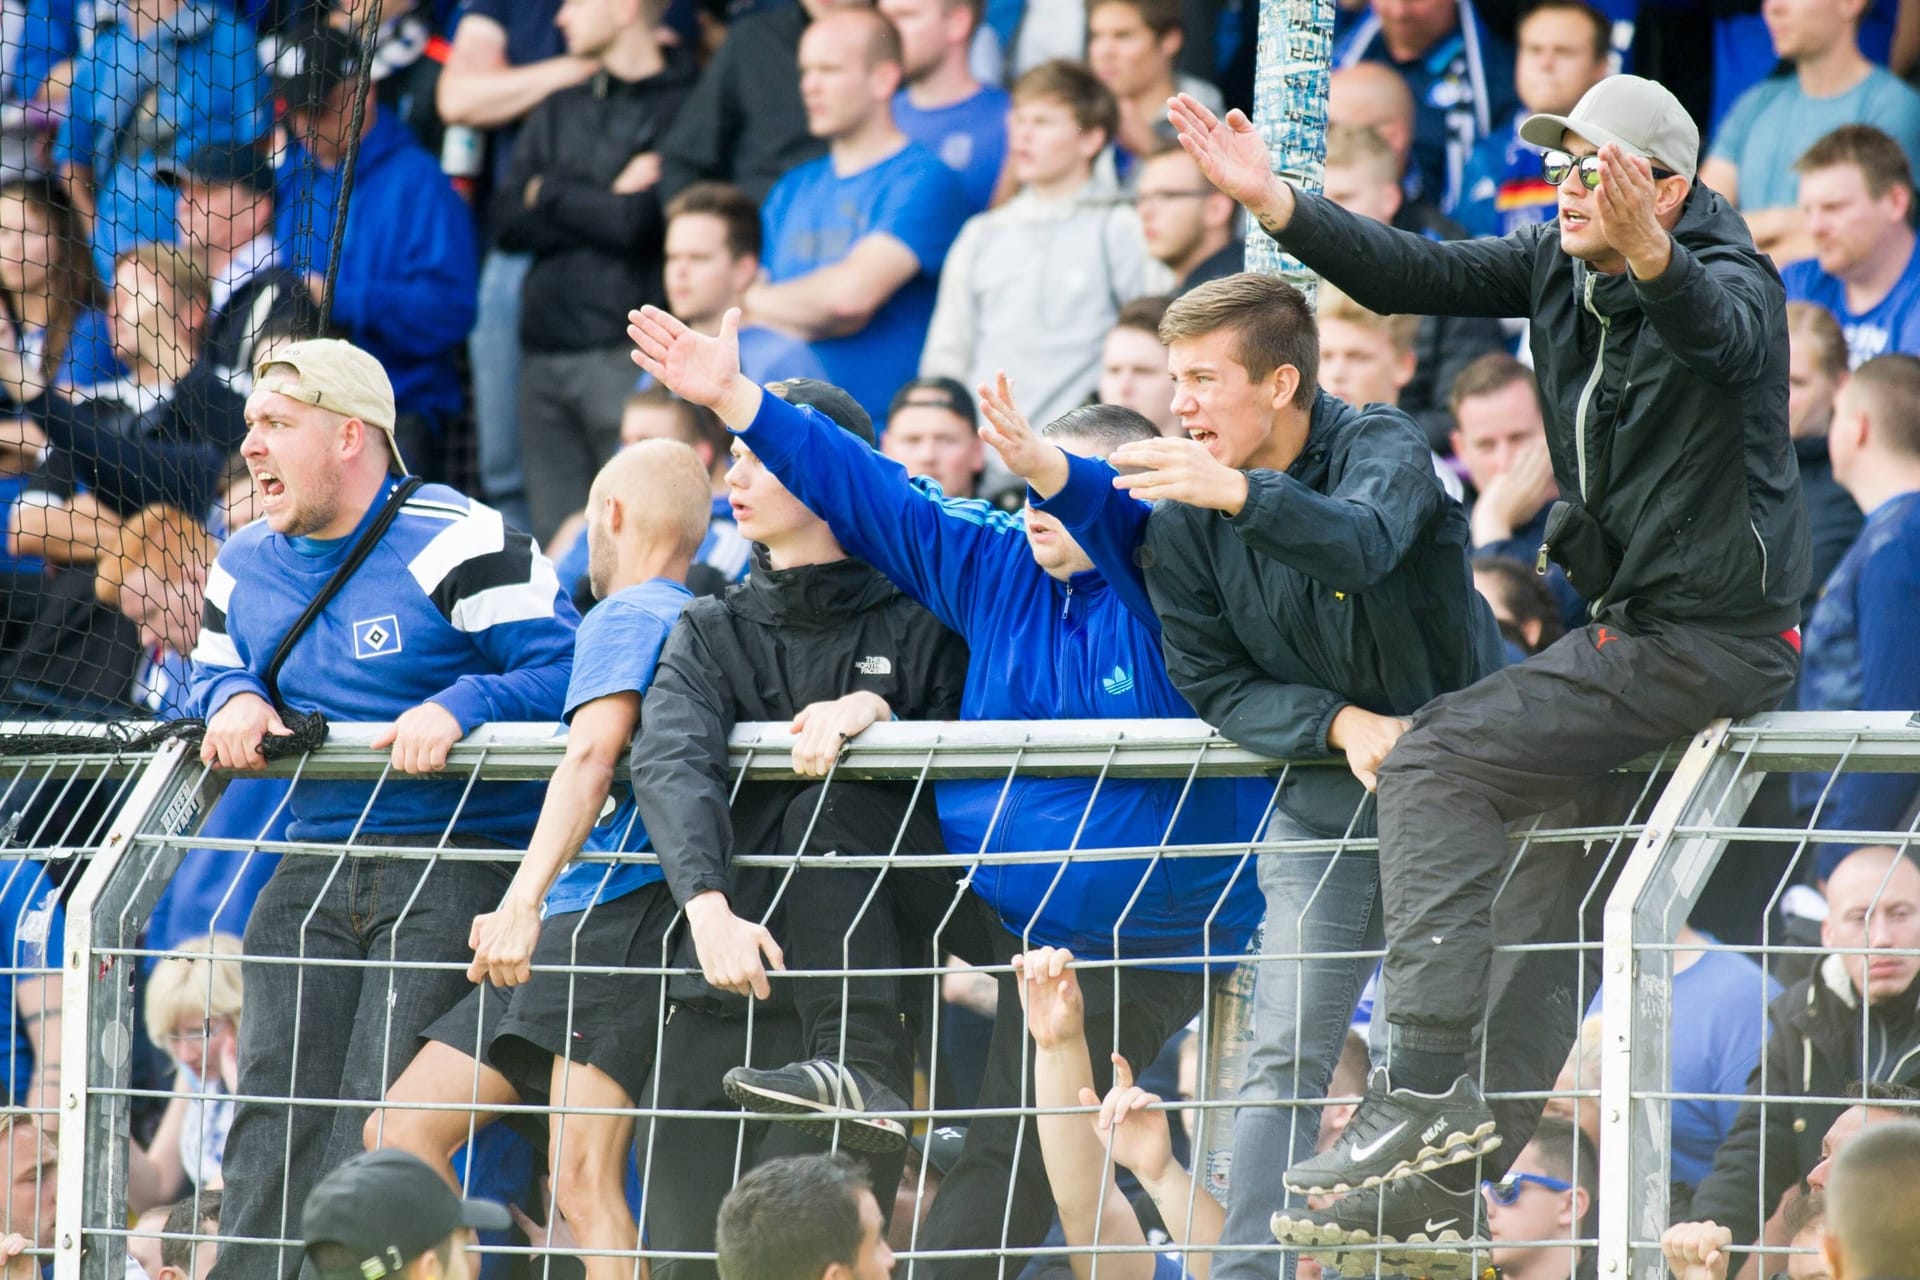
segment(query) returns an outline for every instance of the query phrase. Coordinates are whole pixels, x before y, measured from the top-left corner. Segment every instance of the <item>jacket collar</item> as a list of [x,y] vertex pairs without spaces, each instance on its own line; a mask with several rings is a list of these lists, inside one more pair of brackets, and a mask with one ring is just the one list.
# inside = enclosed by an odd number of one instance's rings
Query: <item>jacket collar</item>
[[839,623],[884,601],[898,592],[889,581],[865,563],[851,557],[828,563],[779,570],[770,567],[763,548],[755,546],[753,568],[747,582],[728,591],[728,603],[738,614],[768,623]]

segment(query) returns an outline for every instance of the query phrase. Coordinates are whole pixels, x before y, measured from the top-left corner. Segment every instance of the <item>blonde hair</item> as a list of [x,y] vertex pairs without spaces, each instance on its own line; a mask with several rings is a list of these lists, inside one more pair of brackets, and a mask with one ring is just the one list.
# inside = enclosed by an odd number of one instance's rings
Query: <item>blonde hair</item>
[[170,1035],[183,1017],[223,1018],[237,1023],[242,1011],[241,940],[230,934],[217,932],[180,944],[179,953],[158,961],[149,979],[143,1012],[149,1039],[158,1047],[166,1050]]
[[153,504],[132,515],[121,528],[116,543],[103,549],[96,568],[95,593],[98,600],[109,607],[118,607],[127,578],[140,569],[169,582],[178,582],[196,572],[203,572],[217,555],[217,543],[201,522],[180,509],[166,504]]
[[1382,315],[1364,307],[1333,285],[1322,281],[1319,286],[1316,306],[1317,317],[1321,322],[1332,321],[1345,323],[1387,336],[1397,353],[1404,354],[1414,350],[1420,321],[1420,316],[1407,314]]

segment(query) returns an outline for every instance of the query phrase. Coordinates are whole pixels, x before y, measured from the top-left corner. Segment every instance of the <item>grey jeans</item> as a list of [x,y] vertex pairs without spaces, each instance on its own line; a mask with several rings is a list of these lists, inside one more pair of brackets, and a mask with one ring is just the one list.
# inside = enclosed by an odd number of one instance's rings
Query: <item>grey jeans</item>
[[[362,1149],[362,1131],[371,1107],[412,1059],[420,1032],[454,1006],[469,988],[462,966],[471,957],[465,945],[473,916],[496,907],[510,878],[501,864],[433,858],[285,856],[255,903],[244,935],[244,1009],[240,1027],[238,1092],[244,1097],[291,1098],[296,1104],[240,1101],[225,1147],[221,1235],[256,1240],[298,1238],[305,1197],[323,1176]],[[225,1242],[213,1273],[214,1280],[273,1280],[298,1271],[299,1250]],[[362,844],[424,843],[422,838],[361,837]],[[455,837],[452,843],[494,848],[493,842]],[[423,962],[449,965],[445,968],[391,967]],[[327,963],[265,963],[285,959]]]
[[544,545],[567,517],[583,509],[593,477],[619,448],[621,422],[627,400],[640,374],[630,357],[631,349],[624,345],[574,353],[527,352],[521,359],[519,387],[519,424],[521,460],[533,536]]

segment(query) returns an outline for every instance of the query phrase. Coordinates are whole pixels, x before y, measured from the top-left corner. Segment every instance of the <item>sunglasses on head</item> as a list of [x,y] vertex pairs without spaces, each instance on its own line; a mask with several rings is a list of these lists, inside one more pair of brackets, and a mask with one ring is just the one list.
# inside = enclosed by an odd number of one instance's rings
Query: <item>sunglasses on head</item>
[[[1582,185],[1592,191],[1600,186],[1600,157],[1596,154],[1577,157],[1566,151],[1549,150],[1542,154],[1542,173],[1546,182],[1553,187],[1559,187],[1574,169],[1578,168]],[[1670,170],[1654,165],[1651,175],[1657,180],[1677,176]]]
[[1496,1204],[1506,1208],[1515,1204],[1526,1185],[1532,1184],[1557,1193],[1573,1190],[1572,1183],[1546,1176],[1521,1173],[1511,1174],[1498,1181],[1484,1181],[1481,1186],[1486,1195]]

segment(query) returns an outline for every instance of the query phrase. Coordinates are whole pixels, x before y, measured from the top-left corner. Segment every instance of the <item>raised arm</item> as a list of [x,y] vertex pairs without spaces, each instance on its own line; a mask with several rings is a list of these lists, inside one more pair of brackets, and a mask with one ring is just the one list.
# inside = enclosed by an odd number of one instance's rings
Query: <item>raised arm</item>
[[1273,171],[1272,158],[1250,120],[1236,108],[1221,119],[1188,94],[1172,101],[1168,113],[1180,142],[1215,186],[1242,204],[1281,245],[1365,307],[1385,314],[1402,313],[1509,317],[1529,314],[1532,244],[1540,229],[1532,227],[1501,240],[1438,242],[1352,214],[1319,197],[1301,193]]

